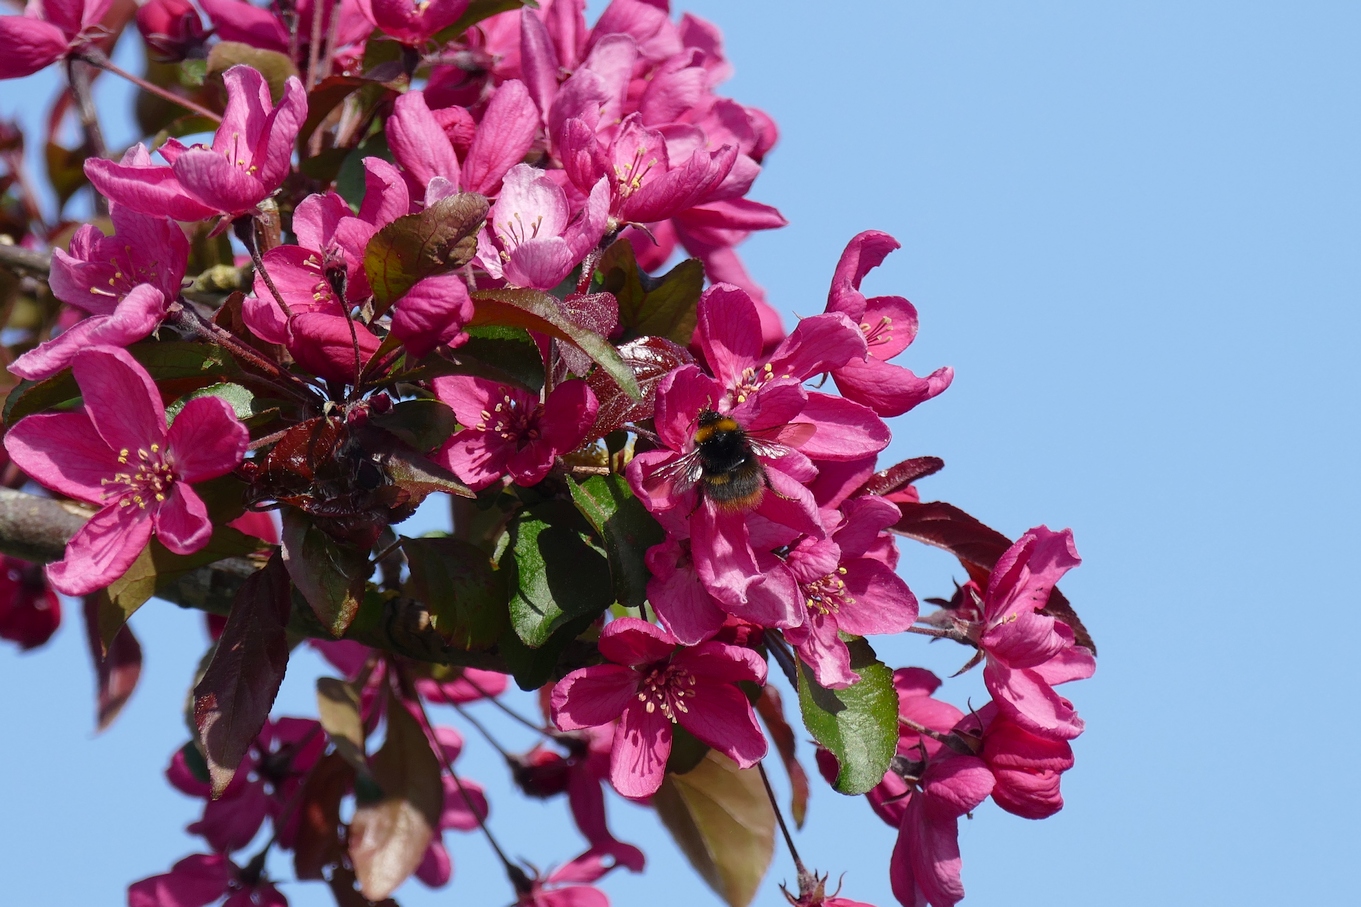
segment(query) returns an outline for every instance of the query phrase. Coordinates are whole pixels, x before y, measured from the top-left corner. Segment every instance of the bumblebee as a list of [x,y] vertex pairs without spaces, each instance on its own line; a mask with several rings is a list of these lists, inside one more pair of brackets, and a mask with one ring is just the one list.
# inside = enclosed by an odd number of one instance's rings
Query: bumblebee
[[[651,492],[660,493],[669,485],[671,494],[681,494],[693,488],[723,510],[746,511],[758,506],[767,488],[774,491],[759,457],[780,458],[791,451],[784,443],[754,436],[746,431],[730,416],[706,409],[699,412],[693,438],[693,449],[653,473],[645,483]],[[783,440],[811,434],[812,425],[792,425],[775,429]]]

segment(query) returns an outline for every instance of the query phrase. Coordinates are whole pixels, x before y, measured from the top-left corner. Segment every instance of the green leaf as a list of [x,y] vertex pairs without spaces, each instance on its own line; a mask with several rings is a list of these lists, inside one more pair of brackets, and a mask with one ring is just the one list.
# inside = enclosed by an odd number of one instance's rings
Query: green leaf
[[341,544],[313,524],[310,518],[295,508],[284,508],[282,537],[283,559],[293,583],[326,629],[336,638],[341,637],[354,618],[362,601],[371,567],[366,552]]
[[98,635],[106,649],[130,616],[159,591],[167,589],[187,573],[226,558],[250,554],[263,546],[263,542],[225,525],[216,525],[208,544],[190,555],[175,555],[153,538],[124,574],[104,589],[96,592]]
[[459,361],[466,363],[470,360],[487,366],[492,370],[533,391],[541,391],[544,381],[544,367],[538,348],[525,329],[491,325],[468,327],[469,339],[456,351]]
[[353,209],[358,210],[362,203],[366,190],[366,172],[363,165],[363,159],[367,157],[376,157],[392,163],[394,159],[383,132],[379,132],[365,138],[354,148],[350,150],[344,159],[335,178],[335,190]]
[[506,591],[501,573],[494,569],[486,553],[472,543],[456,538],[403,538],[403,551],[407,554],[410,576],[403,590],[408,596],[424,603],[428,607],[434,628],[453,645],[465,650],[483,650],[491,647],[509,626]]
[[487,215],[488,203],[485,197],[472,193],[460,193],[434,203],[417,214],[402,216],[380,229],[370,240],[366,248],[364,266],[376,300],[374,317],[380,316],[422,278],[456,269],[471,260],[476,250],[476,234]]
[[500,13],[514,10],[524,7],[539,9],[539,4],[534,0],[471,0],[463,14],[451,25],[433,35],[433,42],[441,46],[460,37],[468,29],[487,18]]
[[617,241],[606,250],[597,269],[600,288],[614,294],[619,304],[619,316],[626,338],[641,336],[664,337],[683,346],[690,344],[697,321],[697,303],[703,289],[704,271],[702,263],[697,259],[689,259],[681,262],[661,278],[652,278],[638,268],[630,243]]
[[329,677],[319,677],[316,682],[318,710],[318,719],[340,756],[358,773],[367,774],[369,770],[365,754],[365,731],[361,713],[359,692],[352,685],[338,679]]
[[166,407],[167,419],[171,423],[191,399],[210,396],[219,398],[231,407],[235,416],[241,420],[249,419],[255,414],[253,406],[254,394],[242,385],[229,382],[222,382],[188,393]]
[[757,769],[740,770],[729,758],[711,750],[692,771],[679,775],[668,775],[651,801],[659,817],[699,875],[731,907],[744,907],[751,902],[770,863],[774,850],[775,818]]
[[555,297],[537,290],[524,289],[474,291],[475,313],[472,325],[497,325],[523,328],[563,340],[577,347],[614,379],[621,389],[635,400],[642,397],[636,378],[613,345],[600,334],[584,329],[565,316],[560,303]]
[[400,402],[389,412],[369,417],[372,423],[398,437],[416,451],[426,453],[441,445],[453,433],[456,422],[452,410],[445,404],[435,399],[415,399]]
[[300,74],[290,57],[282,53],[258,48],[240,42],[219,41],[208,54],[206,75],[220,75],[235,65],[244,64],[256,69],[265,79],[269,86],[273,104],[278,104],[282,98],[287,80]]
[[69,149],[55,142],[49,141],[45,147],[45,161],[50,183],[57,196],[60,211],[73,194],[89,183],[82,166],[89,155],[85,148]]
[[633,494],[624,476],[613,474],[606,476],[594,476],[579,484],[569,478],[568,483],[575,506],[591,524],[604,543],[611,571],[616,600],[627,607],[638,607],[646,598],[646,585],[650,575],[644,560],[646,550],[665,541],[665,534],[660,525]]
[[880,782],[895,752],[898,739],[898,699],[892,684],[892,672],[877,659],[871,646],[861,638],[848,641],[851,668],[861,677],[858,682],[843,690],[830,690],[818,685],[807,665],[800,661],[798,691],[805,726],[817,741],[836,757],[841,770],[833,786],[840,792],[849,795],[864,794]]
[[7,396],[4,411],[4,423],[10,427],[25,416],[72,403],[81,396],[72,371],[68,369],[49,378],[39,381],[21,380]]
[[510,547],[502,559],[502,568],[507,571],[507,587],[511,590],[510,607],[511,622],[520,639],[531,648],[543,646],[555,631],[574,618],[585,617],[595,618],[612,603],[609,566],[606,558],[571,525],[575,514],[557,502],[548,502],[523,511],[511,527]]
[[513,628],[508,629],[497,643],[497,650],[520,689],[527,691],[537,690],[550,681],[565,674],[565,670],[559,671],[558,666],[564,652],[575,645],[583,649],[587,647],[593,652],[595,648],[594,643],[576,643],[577,638],[591,627],[598,615],[586,614],[563,623],[540,647],[532,648],[524,643]]

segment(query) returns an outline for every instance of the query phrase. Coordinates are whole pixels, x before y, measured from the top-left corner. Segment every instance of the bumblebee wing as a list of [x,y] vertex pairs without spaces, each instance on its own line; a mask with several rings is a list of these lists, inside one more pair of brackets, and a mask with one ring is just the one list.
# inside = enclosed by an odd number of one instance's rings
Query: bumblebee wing
[[791,453],[791,448],[787,445],[779,442],[748,437],[748,444],[752,452],[758,456],[770,459],[777,459]]
[[668,489],[671,494],[680,494],[694,487],[703,475],[703,465],[698,450],[694,450],[663,466],[644,479],[643,484],[648,492],[655,495],[665,495]]

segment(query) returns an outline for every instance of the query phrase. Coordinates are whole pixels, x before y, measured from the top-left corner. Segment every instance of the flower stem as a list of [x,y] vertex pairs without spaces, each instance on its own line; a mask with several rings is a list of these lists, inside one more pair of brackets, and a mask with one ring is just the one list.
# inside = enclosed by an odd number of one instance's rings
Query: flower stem
[[766,792],[789,851],[794,862],[797,873],[801,881],[808,872],[798,853],[766,773],[763,762],[758,762],[757,767]]
[[148,92],[185,108],[198,115],[220,124],[222,117],[191,100],[145,80],[122,69],[115,64],[102,52],[93,48],[87,48],[79,54],[81,59],[92,65],[122,77]]

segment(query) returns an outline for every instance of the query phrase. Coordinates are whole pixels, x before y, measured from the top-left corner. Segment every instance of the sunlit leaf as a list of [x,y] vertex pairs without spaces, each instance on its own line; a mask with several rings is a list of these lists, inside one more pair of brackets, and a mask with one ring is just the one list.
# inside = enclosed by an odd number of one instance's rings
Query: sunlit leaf
[[473,193],[460,193],[436,202],[416,214],[402,216],[382,228],[369,240],[364,257],[365,271],[376,299],[375,316],[380,315],[422,278],[456,269],[471,260],[476,250],[476,234],[488,212],[487,198]]
[[861,638],[847,642],[850,653],[850,667],[861,677],[858,682],[843,690],[830,690],[817,684],[810,668],[799,661],[798,692],[804,724],[816,740],[836,757],[841,770],[833,786],[843,794],[863,794],[881,782],[896,749],[898,738],[898,699],[892,684],[892,672],[878,660],[872,648]]

